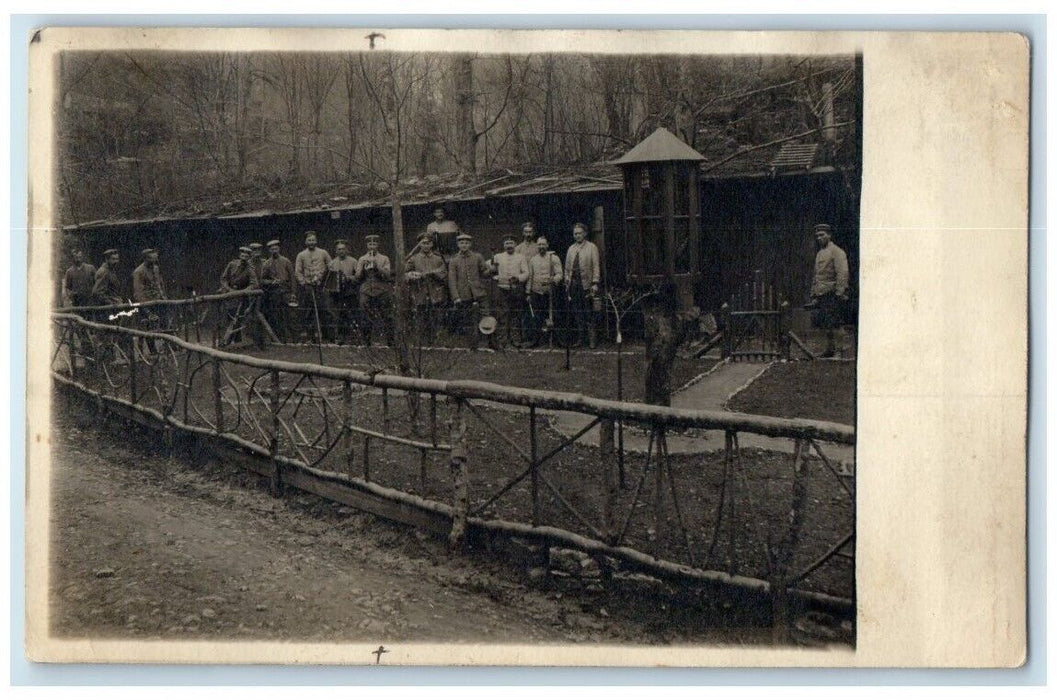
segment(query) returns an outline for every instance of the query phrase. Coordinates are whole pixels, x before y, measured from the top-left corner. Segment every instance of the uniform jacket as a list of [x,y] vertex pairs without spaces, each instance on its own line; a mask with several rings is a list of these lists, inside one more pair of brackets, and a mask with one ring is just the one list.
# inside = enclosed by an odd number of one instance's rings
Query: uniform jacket
[[590,241],[586,240],[582,243],[574,243],[568,248],[565,264],[565,280],[567,285],[571,282],[573,274],[573,264],[578,255],[578,263],[583,289],[588,290],[593,285],[600,284],[600,258],[597,246]]
[[814,275],[811,292],[812,297],[820,297],[831,292],[843,297],[847,291],[849,278],[848,262],[845,252],[831,241],[816,254]]
[[117,275],[111,268],[109,263],[103,263],[98,269],[95,274],[95,279],[92,291],[93,296],[97,297],[103,304],[119,304],[123,303],[122,292],[120,281]]
[[133,300],[137,302],[151,301],[165,299],[164,286],[160,270],[157,266],[152,266],[144,262],[135,269],[132,276],[133,288]]
[[[496,269],[495,275],[499,289],[509,289],[517,287],[528,280],[528,266],[524,257],[516,252],[509,254],[504,251],[493,256],[492,261]],[[515,285],[510,284],[511,279],[515,280]]]
[[63,280],[62,288],[64,299],[74,303],[87,304],[93,292],[95,281],[96,268],[87,262],[80,265],[73,265],[66,270]]
[[[382,253],[368,253],[358,258],[357,265],[356,279],[360,284],[360,297],[378,297],[390,293],[391,289],[392,272],[390,259]],[[372,267],[368,270],[368,263],[372,263]]]
[[221,287],[222,291],[234,291],[259,287],[259,281],[253,268],[249,261],[243,261],[240,259],[236,259],[229,262],[221,276]]
[[534,255],[538,254],[538,247],[534,238],[532,241],[528,242],[523,241],[515,246],[514,252],[521,255],[526,260],[526,264]]
[[327,251],[317,247],[314,251],[307,249],[302,250],[295,258],[295,277],[298,285],[315,284],[321,284],[328,268],[331,257]]
[[546,294],[550,292],[553,284],[559,283],[562,279],[562,266],[558,256],[551,251],[547,251],[544,255],[535,254],[528,262],[529,276],[527,282],[527,291],[536,294]]
[[423,275],[420,280],[409,280],[409,288],[413,305],[436,304],[444,303],[446,296],[447,268],[441,255],[432,250],[428,255],[420,251],[412,256],[408,262],[409,272],[413,271]]
[[294,274],[293,263],[284,256],[280,255],[274,259],[270,257],[264,260],[262,264],[261,279],[262,286],[269,288],[277,288],[287,293],[292,293],[294,289]]
[[348,295],[354,292],[354,288],[358,267],[358,263],[357,259],[348,255],[343,259],[338,256],[334,256],[329,263],[328,268],[332,274],[340,275],[338,285],[334,288],[344,295]]
[[490,273],[490,267],[479,253],[472,251],[460,252],[451,257],[449,262],[448,275],[449,291],[453,300],[468,301],[478,301],[486,296],[484,280]]

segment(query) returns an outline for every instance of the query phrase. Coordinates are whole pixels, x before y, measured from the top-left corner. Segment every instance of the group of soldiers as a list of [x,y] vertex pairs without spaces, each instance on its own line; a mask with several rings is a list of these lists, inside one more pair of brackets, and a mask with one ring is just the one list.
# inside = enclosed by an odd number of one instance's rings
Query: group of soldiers
[[[522,242],[506,237],[503,251],[487,259],[473,249],[473,237],[445,218],[440,209],[404,262],[412,329],[418,342],[426,346],[436,345],[441,332],[465,336],[470,348],[475,349],[485,336],[490,346],[535,347],[553,326],[556,312],[569,320],[572,345],[597,346],[595,315],[600,309],[599,289],[601,270],[598,248],[587,239],[587,227],[576,223],[564,266],[545,238],[537,236],[531,221],[522,225]],[[348,240],[335,240],[333,255],[319,246],[317,234],[307,231],[303,249],[292,261],[283,255],[279,239],[267,242],[268,257],[261,256],[262,245],[252,243],[239,249],[239,257],[227,264],[221,276],[221,291],[262,288],[261,311],[278,338],[284,342],[312,339],[319,342],[351,343],[356,333],[367,347],[376,341],[394,342],[395,272],[391,259],[379,250],[380,236],[365,236],[366,251],[358,257],[351,254]]]
[[[103,253],[104,259],[98,269],[86,261],[83,250],[76,249],[72,251],[73,263],[66,271],[62,280],[61,297],[64,306],[83,307],[95,305],[120,305],[128,301],[124,294],[124,286],[119,275],[120,255],[116,249],[108,249]],[[133,301],[138,303],[167,299],[160,269],[158,251],[152,247],[141,252],[142,262],[132,273]]]
[[[574,240],[563,262],[529,221],[522,225],[520,242],[512,236],[503,241],[503,251],[487,258],[473,249],[473,238],[437,209],[431,221],[404,262],[411,328],[417,342],[425,346],[437,345],[440,335],[463,336],[474,350],[484,338],[490,346],[536,347],[561,319],[570,345],[596,347],[596,316],[601,310],[600,288],[601,264],[598,248],[588,240],[588,228],[578,222],[573,228]],[[292,261],[282,254],[280,239],[242,246],[220,275],[220,292],[260,288],[263,293],[259,300],[247,300],[242,310],[249,334],[261,345],[265,336],[254,320],[258,309],[280,342],[308,340],[346,344],[358,339],[368,346],[376,342],[394,343],[395,269],[389,257],[380,250],[380,236],[365,236],[366,251],[355,257],[347,240],[335,240],[333,254],[319,246],[316,232],[307,231],[303,248]],[[62,291],[64,306],[126,304],[120,272],[120,253],[110,248],[98,270],[84,260],[83,250],[73,250],[73,264],[63,276]],[[157,249],[142,250],[142,262],[132,273],[133,301],[139,303],[167,298]]]

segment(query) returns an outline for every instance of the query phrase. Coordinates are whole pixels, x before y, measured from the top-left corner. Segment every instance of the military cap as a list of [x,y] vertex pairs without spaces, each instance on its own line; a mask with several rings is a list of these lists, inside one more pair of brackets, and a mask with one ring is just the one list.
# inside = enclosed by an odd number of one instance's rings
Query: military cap
[[153,248],[146,248],[141,251],[141,256],[146,257],[152,253],[158,252],[157,251],[157,249]]
[[456,238],[457,241],[466,240],[473,240],[473,237],[469,234],[464,232],[457,235]]
[[380,240],[380,236],[376,234],[370,234],[365,236],[365,241],[368,242],[374,241],[378,241]]
[[817,232],[822,231],[829,233],[832,231],[831,225],[825,223],[815,224],[814,230]]
[[104,251],[102,255],[107,256],[118,254],[118,250],[116,249],[111,248]]
[[263,248],[262,244],[258,242],[253,242],[248,245],[248,247],[252,250]]
[[250,247],[246,246],[242,246],[239,248],[239,252],[253,253]]
[[334,243],[335,247],[339,245],[348,245],[348,241],[345,239],[337,239]]
[[417,237],[419,241],[426,240],[433,241],[433,235],[429,231],[425,231],[421,233]]
[[280,245],[280,241],[278,239],[274,239],[267,242],[267,247],[278,246]]

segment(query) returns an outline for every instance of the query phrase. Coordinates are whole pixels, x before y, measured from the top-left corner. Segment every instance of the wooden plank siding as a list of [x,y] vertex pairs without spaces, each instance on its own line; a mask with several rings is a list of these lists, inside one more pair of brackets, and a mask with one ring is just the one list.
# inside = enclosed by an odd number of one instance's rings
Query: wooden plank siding
[[[695,296],[703,309],[715,313],[739,283],[751,278],[755,269],[796,307],[803,304],[809,292],[815,251],[812,230],[815,223],[826,222],[834,225],[836,242],[849,254],[854,288],[858,265],[858,208],[838,172],[803,175],[702,180],[701,189],[701,223],[699,262],[703,278]],[[238,245],[281,238],[284,255],[293,260],[302,247],[305,230],[316,230],[322,247],[333,253],[335,239],[348,238],[355,256],[365,251],[364,235],[380,234],[383,250],[392,256],[391,216],[388,207],[371,208],[223,218],[186,219],[96,226],[66,233],[85,246],[89,262],[98,266],[104,249],[115,247],[122,253],[124,279],[128,284],[142,248],[158,247],[168,294],[177,297],[216,292],[224,265],[236,256]],[[572,240],[572,226],[580,220],[591,229],[597,207],[601,207],[605,235],[593,237],[603,253],[605,282],[618,287],[625,278],[630,250],[625,243],[622,189],[605,189],[591,192],[559,192],[442,202],[449,216],[475,237],[474,249],[486,255],[502,250],[502,238],[510,234],[520,241],[520,223],[533,220],[539,235],[545,235],[561,257]],[[405,234],[409,247],[432,218],[433,204],[404,206]],[[69,263],[66,251],[56,251],[56,296],[61,272]]]

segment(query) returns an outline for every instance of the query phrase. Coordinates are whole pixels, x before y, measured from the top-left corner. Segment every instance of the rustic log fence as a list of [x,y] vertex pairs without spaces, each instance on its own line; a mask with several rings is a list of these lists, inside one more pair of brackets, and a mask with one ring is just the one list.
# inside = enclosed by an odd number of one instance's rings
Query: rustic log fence
[[[840,424],[709,411],[695,411],[596,399],[568,393],[523,389],[473,381],[441,381],[274,360],[226,352],[185,337],[90,321],[76,314],[56,313],[52,375],[57,384],[89,397],[115,413],[166,432],[194,436],[215,450],[266,477],[275,495],[289,485],[448,537],[454,548],[474,538],[502,535],[534,542],[547,552],[551,546],[576,550],[596,558],[607,571],[618,568],[694,586],[734,587],[753,595],[769,596],[783,620],[789,596],[849,611],[853,606],[853,576],[848,562],[854,550],[854,480],[827,457],[823,444],[854,445],[854,428]],[[710,458],[706,455],[678,458],[668,449],[671,435],[714,430],[724,441],[713,450],[723,464],[718,497],[710,507],[687,509],[687,498],[709,486],[696,469]],[[625,454],[631,480],[626,491],[618,486],[615,424],[642,432],[649,446],[637,464]],[[738,442],[742,433],[792,441],[792,459],[775,452],[763,466],[753,466]],[[839,504],[842,524],[826,538],[804,536],[812,505],[822,499]],[[747,478],[770,480],[785,492],[783,506],[750,501]],[[557,437],[543,425],[556,411],[584,415],[583,427],[569,437]],[[759,519],[758,507],[778,507],[759,537],[739,520],[739,508]],[[816,579],[820,571],[842,566],[843,591],[821,590]],[[397,397],[428,401],[428,411],[410,412]],[[832,528],[832,514],[813,520]],[[753,558],[765,558],[765,567],[750,565]]]
[[248,289],[216,294],[196,296],[188,298],[89,306],[63,307],[55,311],[60,314],[75,314],[87,320],[109,325],[159,332],[178,337],[189,342],[204,343],[214,348],[227,346],[245,331],[248,336],[250,326],[256,323],[268,341],[278,342],[274,332],[261,313],[260,303],[264,293],[258,289]]

